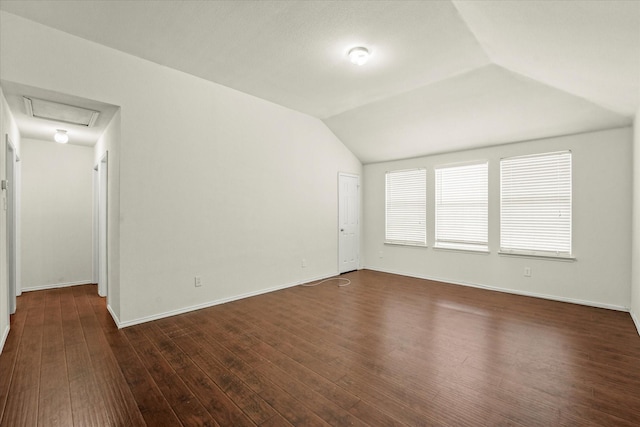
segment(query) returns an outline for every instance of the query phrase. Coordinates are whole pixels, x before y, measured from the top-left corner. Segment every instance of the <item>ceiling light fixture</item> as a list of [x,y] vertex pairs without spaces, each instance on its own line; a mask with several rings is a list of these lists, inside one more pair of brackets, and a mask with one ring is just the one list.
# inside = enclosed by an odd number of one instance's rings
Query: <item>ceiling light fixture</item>
[[68,142],[69,138],[66,130],[64,130],[58,129],[54,135],[54,140],[58,143],[65,144]]
[[348,53],[351,62],[356,65],[361,66],[365,64],[368,60],[370,56],[369,50],[364,47],[353,47]]

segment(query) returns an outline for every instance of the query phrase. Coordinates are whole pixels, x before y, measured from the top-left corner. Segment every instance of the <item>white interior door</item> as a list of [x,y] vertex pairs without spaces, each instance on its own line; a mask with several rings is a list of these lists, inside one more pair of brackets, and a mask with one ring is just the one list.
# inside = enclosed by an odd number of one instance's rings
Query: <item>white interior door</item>
[[357,270],[359,266],[359,177],[356,175],[344,174],[340,173],[339,178],[339,273],[341,273]]

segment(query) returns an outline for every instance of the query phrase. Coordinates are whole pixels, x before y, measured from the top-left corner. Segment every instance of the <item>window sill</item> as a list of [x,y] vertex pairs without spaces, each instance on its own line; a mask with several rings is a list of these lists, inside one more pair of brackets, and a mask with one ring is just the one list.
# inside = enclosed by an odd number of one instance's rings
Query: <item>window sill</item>
[[477,249],[463,248],[459,248],[440,246],[434,246],[433,249],[439,251],[459,252],[475,254],[484,255],[489,255],[490,251],[487,249]]
[[532,254],[512,252],[506,252],[500,251],[497,253],[501,256],[524,258],[541,259],[557,261],[564,262],[573,262],[578,261],[576,257],[570,255],[566,256],[561,256],[538,254]]
[[408,247],[426,248],[429,247],[425,244],[404,243],[397,242],[384,241],[384,245],[385,245]]

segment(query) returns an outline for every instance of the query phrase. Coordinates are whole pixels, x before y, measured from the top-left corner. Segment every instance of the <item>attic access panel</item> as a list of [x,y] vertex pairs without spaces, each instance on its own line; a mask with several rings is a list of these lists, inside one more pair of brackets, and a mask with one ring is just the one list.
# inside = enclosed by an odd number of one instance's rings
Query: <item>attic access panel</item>
[[89,127],[93,126],[101,112],[97,111],[36,98],[23,97],[27,114],[33,117],[56,121],[71,124]]

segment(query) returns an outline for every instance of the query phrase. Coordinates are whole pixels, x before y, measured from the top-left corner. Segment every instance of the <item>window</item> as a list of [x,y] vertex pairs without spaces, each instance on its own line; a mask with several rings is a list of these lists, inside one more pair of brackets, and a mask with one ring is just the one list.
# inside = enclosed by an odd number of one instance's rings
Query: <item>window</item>
[[571,151],[501,159],[501,252],[519,254],[562,257],[571,257],[571,231],[572,189],[571,182],[572,166]]
[[426,169],[413,169],[409,170],[386,172],[386,224],[385,243],[426,246]]
[[488,251],[488,166],[487,162],[459,166],[439,167],[435,169],[436,183],[435,220],[435,247],[467,250]]

